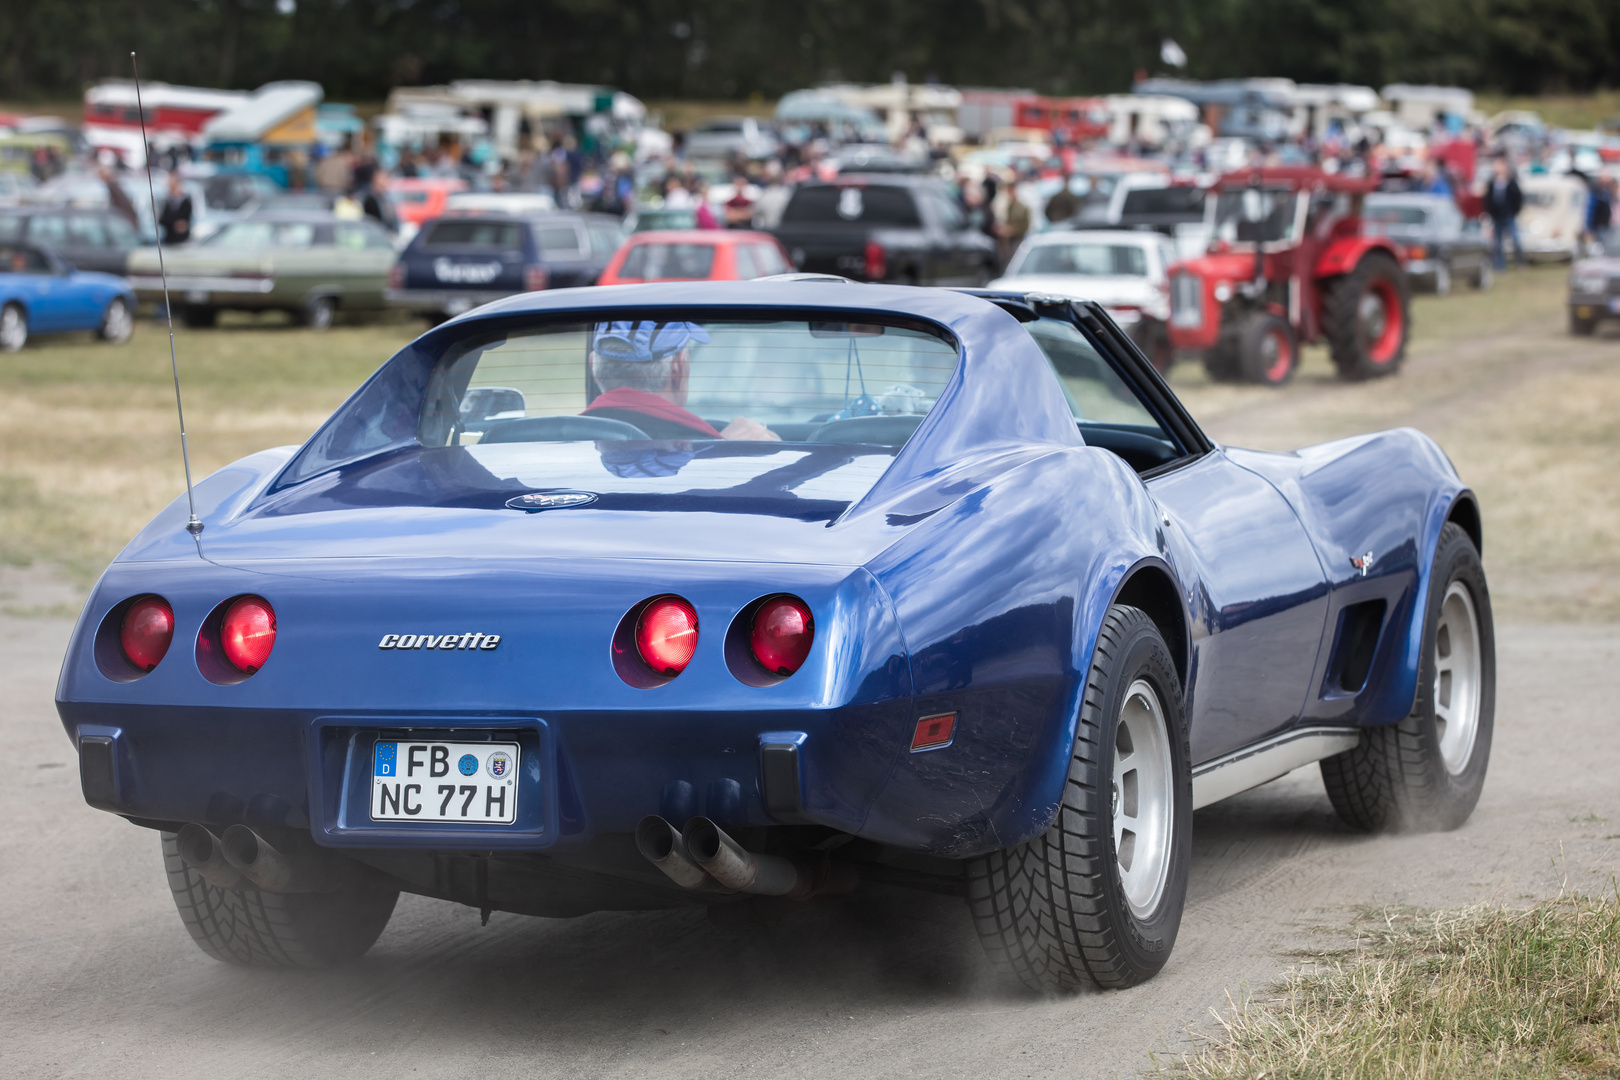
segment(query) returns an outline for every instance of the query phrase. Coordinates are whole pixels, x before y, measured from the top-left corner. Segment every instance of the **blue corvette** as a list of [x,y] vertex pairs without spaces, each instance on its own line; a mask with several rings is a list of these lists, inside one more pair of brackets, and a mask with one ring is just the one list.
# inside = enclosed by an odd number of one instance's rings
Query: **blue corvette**
[[533,293],[491,304],[429,332],[386,363],[305,445],[248,456],[197,485],[201,530],[189,531],[183,498],[155,519],[104,573],[79,620],[56,694],[88,803],[157,832],[184,925],[206,953],[239,964],[318,965],[356,958],[379,936],[401,891],[540,917],[701,904],[766,918],[876,882],[964,896],[991,957],[1030,987],[1131,986],[1161,969],[1184,910],[1193,810],[1318,760],[1334,807],[1360,829],[1454,828],[1470,815],[1484,781],[1493,725],[1494,645],[1477,503],[1433,441],[1404,429],[1278,455],[1212,445],[1135,346],[1093,305],[1052,298],[864,285],[804,275],[756,282],[651,285]]
[[88,330],[113,343],[124,343],[131,336],[137,309],[134,291],[124,279],[111,274],[78,271],[48,247],[24,243],[0,243],[0,352],[13,352],[23,347],[30,335]]

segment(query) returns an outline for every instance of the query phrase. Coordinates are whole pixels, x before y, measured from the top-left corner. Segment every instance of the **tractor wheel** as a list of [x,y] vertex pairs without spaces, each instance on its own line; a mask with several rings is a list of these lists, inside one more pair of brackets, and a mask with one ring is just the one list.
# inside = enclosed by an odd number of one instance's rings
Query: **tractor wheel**
[[1327,285],[1323,301],[1323,320],[1334,363],[1343,379],[1361,380],[1395,373],[1404,358],[1410,327],[1409,289],[1405,275],[1392,257],[1379,250],[1366,254],[1352,271]]
[[1236,382],[1242,378],[1241,357],[1241,329],[1245,324],[1244,320],[1224,319],[1215,345],[1205,351],[1203,355],[1203,363],[1209,378],[1216,382]]
[[1286,321],[1273,314],[1256,313],[1243,322],[1241,329],[1239,359],[1242,381],[1279,387],[1291,378],[1298,364],[1298,344],[1293,330]]

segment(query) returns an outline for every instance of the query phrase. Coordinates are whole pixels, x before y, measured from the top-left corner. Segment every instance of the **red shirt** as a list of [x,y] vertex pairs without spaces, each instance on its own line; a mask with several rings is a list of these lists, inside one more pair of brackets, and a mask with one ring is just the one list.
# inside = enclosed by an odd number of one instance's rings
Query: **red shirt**
[[600,394],[580,415],[588,415],[594,411],[611,409],[635,412],[681,425],[707,437],[720,438],[720,433],[700,417],[656,394],[627,387],[618,387]]

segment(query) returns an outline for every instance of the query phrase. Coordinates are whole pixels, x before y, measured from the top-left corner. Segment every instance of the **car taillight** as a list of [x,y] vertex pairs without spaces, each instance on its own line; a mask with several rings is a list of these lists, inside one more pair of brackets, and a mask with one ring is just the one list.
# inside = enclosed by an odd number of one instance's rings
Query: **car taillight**
[[691,660],[698,640],[698,619],[694,608],[685,600],[673,595],[652,600],[643,609],[635,628],[635,644],[641,658],[655,673],[672,677],[681,673]]
[[235,668],[245,674],[251,675],[261,668],[270,654],[276,638],[277,626],[274,610],[268,602],[259,597],[247,596],[234,601],[226,611],[220,623],[220,640],[225,657]]
[[148,596],[134,602],[125,613],[120,630],[120,643],[125,656],[134,666],[144,672],[152,671],[166,654],[172,641],[174,626],[174,618],[171,606],[160,597]]
[[781,596],[765,601],[755,614],[750,634],[750,644],[754,657],[767,671],[780,676],[790,676],[801,667],[807,657],[814,639],[813,617],[807,605],[796,597]]
[[406,277],[406,270],[403,263],[396,263],[390,268],[389,275],[389,288],[396,290],[400,290],[405,287]]
[[874,240],[869,240],[865,246],[864,257],[864,271],[866,279],[870,281],[879,281],[886,277],[888,272],[887,254],[884,248]]
[[525,291],[543,291],[549,286],[549,273],[544,267],[530,266],[525,269],[524,284]]

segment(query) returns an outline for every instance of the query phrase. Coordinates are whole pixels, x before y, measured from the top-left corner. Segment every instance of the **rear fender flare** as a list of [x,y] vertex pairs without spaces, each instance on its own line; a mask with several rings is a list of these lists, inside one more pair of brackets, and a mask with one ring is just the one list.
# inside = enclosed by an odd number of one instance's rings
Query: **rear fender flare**
[[1400,263],[1400,254],[1388,240],[1380,237],[1351,236],[1333,239],[1324,248],[1317,259],[1314,268],[1314,276],[1318,279],[1346,274],[1352,271],[1368,253],[1375,251],[1384,252]]

